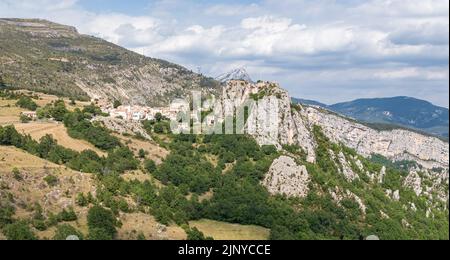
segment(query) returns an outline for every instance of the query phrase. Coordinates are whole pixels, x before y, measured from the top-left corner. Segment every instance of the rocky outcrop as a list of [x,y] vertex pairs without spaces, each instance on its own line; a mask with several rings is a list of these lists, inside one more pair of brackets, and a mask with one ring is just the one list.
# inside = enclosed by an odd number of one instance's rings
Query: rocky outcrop
[[262,183],[268,190],[272,194],[276,195],[278,194],[285,195],[289,197],[305,197],[308,195],[309,187],[308,187],[310,180],[306,167],[297,165],[297,164],[293,158],[285,156],[281,156],[281,157],[275,160],[269,170],[264,179]]
[[395,201],[400,201],[400,192],[399,190],[393,191],[389,189],[387,190],[386,191],[386,195],[390,198]]
[[[244,106],[251,108],[245,127],[246,132],[255,138],[260,145],[275,145],[279,150],[283,150],[284,145],[296,145],[306,153],[307,162],[315,163],[317,143],[313,131],[314,126],[320,126],[322,131],[331,142],[344,145],[355,150],[360,156],[368,158],[374,154],[379,154],[393,161],[415,161],[418,165],[411,169],[409,176],[402,178],[403,186],[412,189],[417,196],[425,196],[431,201],[438,200],[442,202],[448,202],[448,192],[445,188],[449,178],[449,145],[440,139],[401,129],[385,131],[377,130],[352,120],[320,108],[297,105],[292,105],[289,94],[277,84],[269,82],[252,83],[244,81],[232,80],[224,87],[219,109],[220,121],[227,117],[233,116],[235,109]],[[284,194],[288,196],[306,196],[307,192],[306,177],[301,175],[307,171],[294,164],[293,159],[283,158],[275,161],[265,179],[263,183],[272,194]],[[330,151],[330,157],[335,164],[339,174],[343,175],[347,181],[351,182],[360,178],[359,174],[362,173],[370,177],[372,183],[382,185],[388,172],[384,165],[377,173],[365,168],[358,156],[350,156],[340,151]],[[338,203],[344,198],[354,199],[358,204],[362,212],[366,212],[364,204],[355,194],[346,191],[334,191],[333,195]],[[396,190],[385,193],[391,200],[400,201],[400,192]],[[276,106],[263,106],[264,102],[268,103],[273,102]],[[425,176],[426,181],[420,177]],[[421,186],[425,183],[429,186]]]
[[423,189],[422,188],[422,179],[419,174],[415,171],[412,171],[406,178],[404,182],[404,186],[412,189],[416,194],[418,197],[421,193],[422,194]]
[[[231,80],[224,89],[218,112],[219,118],[218,122],[227,117],[233,116],[236,108],[248,105],[251,109],[245,127],[246,133],[254,137],[260,145],[274,145],[281,151],[285,145],[296,145],[305,153],[308,162],[315,163],[317,142],[315,138],[313,129],[316,125],[321,127],[322,131],[331,142],[344,145],[355,150],[360,156],[351,156],[341,151],[330,151],[330,157],[336,165],[337,174],[342,174],[349,183],[363,177],[359,174],[364,174],[370,178],[373,184],[383,185],[388,171],[384,165],[378,173],[365,168],[359,157],[370,157],[374,154],[379,154],[393,161],[413,161],[418,162],[414,169],[409,169],[410,174],[402,180],[404,187],[412,189],[416,195],[425,197],[431,202],[436,200],[440,203],[448,203],[449,195],[448,191],[449,173],[449,144],[437,138],[423,135],[411,131],[403,130],[378,131],[355,121],[322,109],[298,105],[292,105],[288,93],[276,84],[268,82],[259,82],[255,84],[251,82]],[[294,159],[287,157],[282,157],[275,161],[264,179],[263,183],[272,194],[283,194],[289,197],[303,197],[307,195],[309,179],[306,168],[296,165]],[[364,215],[367,207],[360,198],[348,190],[340,190],[336,186],[336,190],[330,192],[335,201],[339,204],[343,199],[352,199],[358,204],[361,211]],[[394,201],[401,201],[400,190],[391,191],[387,190],[385,195]],[[260,105],[265,103],[275,102],[275,107]],[[438,204],[434,206],[430,204],[432,208],[437,209],[441,208]],[[249,103],[257,104],[250,107]]]
[[334,190],[330,190],[330,194],[333,199],[337,204],[341,205],[341,202],[345,199],[353,200],[357,203],[362,214],[365,215],[367,210],[367,207],[362,200],[362,199],[355,194],[348,190],[342,191],[339,187],[335,187],[335,189]]
[[307,154],[307,160],[310,162],[315,162],[315,142],[306,119],[295,109],[303,109],[300,105],[295,108],[291,107],[291,100],[287,91],[281,88],[278,84],[269,82],[259,82],[255,84],[246,81],[232,80],[224,88],[222,98],[217,113],[220,117],[219,121],[223,121],[227,117],[232,116],[234,112],[234,108],[237,108],[248,105],[249,102],[255,104],[249,115],[246,126],[246,131],[255,138],[260,145],[274,145],[281,149],[283,145],[297,145],[303,149]]
[[343,152],[340,152],[338,155],[338,159],[341,166],[341,167],[339,170],[344,176],[348,181],[353,181],[359,178],[358,174],[354,172],[349,163]]
[[384,182],[384,178],[386,174],[386,168],[387,167],[383,166],[378,176],[378,183],[381,184]]

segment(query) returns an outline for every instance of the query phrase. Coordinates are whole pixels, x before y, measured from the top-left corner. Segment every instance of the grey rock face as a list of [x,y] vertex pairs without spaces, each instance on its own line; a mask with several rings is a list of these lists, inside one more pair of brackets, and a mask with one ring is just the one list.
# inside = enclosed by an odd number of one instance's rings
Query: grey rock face
[[275,160],[269,170],[264,179],[262,183],[268,190],[272,194],[280,194],[285,195],[289,197],[307,197],[309,189],[308,186],[310,179],[306,167],[297,165],[297,164],[293,158],[285,156],[281,156],[281,157]]
[[[260,107],[250,112],[247,128],[248,132],[255,138],[260,145],[276,145],[280,150],[283,145],[297,145],[303,149],[307,154],[307,159],[310,163],[315,162],[315,148],[316,144],[310,129],[310,125],[305,117],[300,113],[291,107],[291,100],[287,92],[277,84],[268,82],[261,82],[254,84],[243,81],[236,81],[234,80],[229,82],[223,91],[220,110],[221,114],[220,116],[222,120],[228,116],[233,116],[233,108],[228,107],[224,104],[228,99],[233,103],[234,107],[241,107],[248,101],[254,100],[255,95],[261,99],[255,102],[260,103],[273,98],[278,104],[275,110],[268,107]],[[271,128],[275,127],[276,131],[275,135],[266,132],[268,127]],[[275,119],[267,121],[266,118]],[[299,109],[303,109],[300,105]]]
[[362,199],[355,194],[348,190],[342,191],[339,187],[335,187],[335,189],[334,190],[330,190],[330,194],[334,201],[339,205],[341,205],[342,200],[347,199],[353,200],[357,203],[362,214],[365,215],[367,210],[367,207],[362,200]]
[[[355,150],[364,157],[368,157],[374,154],[380,154],[393,161],[409,160],[415,161],[427,169],[440,168],[444,169],[444,175],[448,176],[449,160],[449,144],[435,137],[425,136],[411,131],[403,130],[381,131],[376,130],[349,119],[343,117],[322,109],[298,105],[292,106],[289,94],[277,84],[268,82],[261,82],[254,84],[243,81],[230,81],[224,89],[222,98],[232,100],[237,108],[242,105],[248,100],[264,92],[263,98],[275,97],[278,102],[278,108],[273,111],[257,111],[253,113],[269,114],[271,118],[277,118],[278,134],[276,138],[265,134],[261,125],[255,124],[249,127],[254,127],[251,135],[261,144],[273,144],[280,148],[284,145],[298,145],[305,151],[309,162],[315,162],[316,157],[315,152],[316,142],[311,129],[315,125],[321,126],[325,135],[334,143],[340,143]],[[223,108],[222,118],[233,114],[233,110]],[[347,171],[348,177],[353,178],[351,172]],[[384,178],[382,172],[379,177]],[[259,117],[254,114],[250,116]]]
[[418,197],[421,193],[422,194],[423,189],[422,188],[422,179],[417,172],[413,171],[406,177],[404,184],[405,187],[408,187],[412,189],[416,194]]
[[253,82],[251,78],[247,72],[245,68],[240,68],[236,69],[227,73],[225,73],[217,77],[216,80],[221,82],[224,83],[225,83],[232,80],[240,80],[245,81],[250,83],[254,83]]
[[348,181],[353,181],[359,178],[359,177],[352,169],[348,162],[348,161],[345,156],[341,151],[338,155],[338,159],[342,167],[341,173],[343,174]]
[[449,163],[449,144],[444,142],[438,138],[421,135],[417,133],[405,130],[379,131],[342,117],[317,108],[307,107],[306,112],[309,122],[321,126],[324,132],[333,142],[342,143],[347,146],[354,149],[360,154],[367,157],[373,154],[380,154],[394,161],[401,160],[409,160],[416,161],[427,169],[437,168],[439,167],[448,169]]

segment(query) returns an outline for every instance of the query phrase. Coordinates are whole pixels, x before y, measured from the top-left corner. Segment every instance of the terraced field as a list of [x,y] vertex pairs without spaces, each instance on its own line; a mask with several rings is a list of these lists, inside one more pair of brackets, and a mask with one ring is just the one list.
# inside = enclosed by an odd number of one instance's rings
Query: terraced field
[[92,150],[96,152],[101,156],[107,154],[86,141],[72,138],[68,135],[67,131],[63,124],[59,123],[51,122],[31,122],[33,123],[22,124],[18,123],[14,125],[18,132],[30,135],[33,139],[38,140],[44,136],[48,134],[52,135],[54,139],[56,139],[60,145],[80,152],[88,149]]
[[0,125],[5,125],[12,124],[20,122],[20,113],[25,110],[14,106],[16,102],[15,100],[0,100]]
[[205,234],[205,235],[213,238],[216,240],[268,240],[270,235],[270,230],[262,227],[256,226],[250,226],[221,222],[209,220],[200,220],[198,221],[193,221],[189,223],[191,227],[195,227]]

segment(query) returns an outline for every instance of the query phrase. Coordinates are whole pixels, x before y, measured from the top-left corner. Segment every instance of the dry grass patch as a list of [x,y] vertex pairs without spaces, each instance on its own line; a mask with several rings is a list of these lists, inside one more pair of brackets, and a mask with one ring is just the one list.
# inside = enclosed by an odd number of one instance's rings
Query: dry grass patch
[[148,181],[155,185],[157,188],[161,188],[166,187],[160,181],[154,178],[151,174],[144,172],[140,170],[135,170],[137,171],[128,171],[121,175],[121,176],[124,180],[129,182],[137,180],[135,181],[143,182]]
[[161,147],[157,144],[151,141],[140,140],[135,138],[130,137],[126,137],[122,135],[116,134],[113,135],[120,139],[122,143],[126,145],[133,151],[136,156],[138,156],[139,150],[142,149],[147,152],[148,152],[147,158],[153,160],[157,164],[161,164],[163,159],[167,157],[168,156],[170,152],[165,149]]
[[[0,99],[0,125],[4,126],[7,125],[20,123],[20,116],[21,112],[27,111],[27,109],[20,108],[15,105],[18,100],[6,100]],[[33,96],[34,95],[40,96],[38,100],[32,99],[39,107],[43,107],[48,104],[55,101],[60,100],[57,96],[39,93],[31,92]],[[71,105],[69,99],[65,98],[64,100],[68,110],[72,111],[77,108],[81,109],[90,104],[90,102],[86,102],[76,101],[76,105]],[[25,94],[30,94],[30,91],[17,91]]]
[[83,140],[74,139],[68,135],[67,130],[63,124],[50,122],[49,123],[41,122],[31,122],[33,123],[21,124],[15,124],[15,127],[19,133],[28,134],[35,140],[39,141],[39,139],[48,134],[52,135],[54,139],[58,141],[58,144],[67,148],[80,152],[86,150],[92,150],[101,156],[106,156],[106,153],[97,148],[88,142]]
[[[25,110],[14,106],[16,101],[12,100],[0,100],[0,125],[5,125],[12,124],[20,122],[20,116],[21,112],[25,111]],[[9,107],[7,106],[10,105]]]
[[211,200],[214,196],[214,192],[211,190],[205,193],[200,196],[199,195],[199,200],[200,202],[207,201]]
[[120,218],[123,225],[118,231],[118,239],[123,240],[135,240],[141,231],[148,240],[185,240],[187,237],[185,231],[181,228],[177,226],[172,226],[166,227],[160,224],[151,216],[147,214],[141,213],[135,213],[131,214],[122,214]]
[[140,181],[138,182],[152,181],[153,179],[151,175],[143,172],[140,170],[137,170],[133,171],[128,171],[121,175],[121,176],[124,180],[129,182],[132,181]]
[[225,174],[231,171],[231,169],[232,171],[235,165],[235,163],[228,163],[224,165],[226,166],[225,167],[223,171],[222,170],[222,174]]
[[[21,218],[29,218],[32,214],[31,210],[37,202],[41,205],[45,214],[50,212],[54,213],[58,213],[64,208],[73,207],[78,216],[86,216],[87,212],[85,208],[78,208],[75,203],[76,197],[79,193],[90,193],[95,194],[96,190],[93,175],[77,172],[44,160],[15,148],[11,147],[0,146],[0,182],[7,185],[2,191],[13,194],[16,208],[16,217]],[[44,179],[51,174],[57,178],[57,183],[53,186],[49,185]],[[20,171],[20,180],[17,179],[12,172],[15,167]]]
[[216,240],[268,240],[270,235],[270,230],[262,227],[256,226],[249,226],[245,225],[233,224],[209,220],[201,220],[197,221],[192,221],[189,223],[191,227],[195,227],[205,234],[207,236],[212,237]]
[[217,167],[218,166],[219,158],[217,155],[207,154],[209,155],[206,155],[207,160],[215,167]]
[[6,146],[0,146],[0,173],[11,172],[13,168],[17,167],[18,168],[36,169],[47,168],[52,169],[62,167],[47,161],[35,156],[29,154],[21,150],[14,147]]
[[18,100],[16,100],[0,99],[0,107],[5,107],[9,106],[14,107],[17,101]]

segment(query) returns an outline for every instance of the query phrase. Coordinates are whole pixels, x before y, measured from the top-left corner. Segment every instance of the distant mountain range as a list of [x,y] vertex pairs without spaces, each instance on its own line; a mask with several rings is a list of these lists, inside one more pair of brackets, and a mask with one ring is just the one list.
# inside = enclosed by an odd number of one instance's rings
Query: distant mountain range
[[355,119],[361,121],[372,123],[390,124],[419,130],[430,134],[448,138],[449,136],[449,109],[433,105],[431,102],[409,97],[393,97],[389,98],[357,99],[357,100],[329,105],[312,100],[300,99],[293,99],[293,103],[298,103],[325,108],[332,111]]

